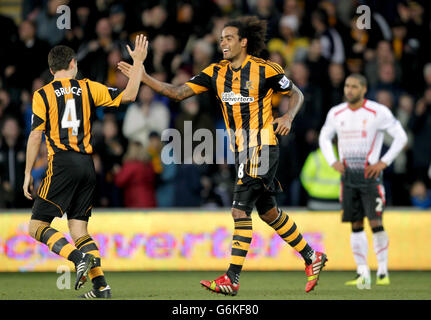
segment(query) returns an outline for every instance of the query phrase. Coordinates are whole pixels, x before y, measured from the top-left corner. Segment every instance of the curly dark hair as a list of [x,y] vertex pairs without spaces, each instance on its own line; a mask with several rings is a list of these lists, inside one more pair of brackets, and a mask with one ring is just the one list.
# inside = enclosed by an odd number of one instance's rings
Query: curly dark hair
[[259,57],[261,53],[266,47],[265,41],[267,26],[266,21],[260,19],[256,16],[244,16],[230,21],[226,23],[224,27],[235,27],[238,29],[238,33],[240,40],[246,37],[247,41],[247,53],[251,55]]

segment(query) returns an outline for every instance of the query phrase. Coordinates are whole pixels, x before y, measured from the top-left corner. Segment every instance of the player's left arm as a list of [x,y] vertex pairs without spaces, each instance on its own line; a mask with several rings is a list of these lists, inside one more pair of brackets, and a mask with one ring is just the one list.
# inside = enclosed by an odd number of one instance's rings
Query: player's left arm
[[44,103],[42,98],[38,91],[33,93],[32,110],[32,115],[31,132],[27,142],[26,159],[25,174],[23,186],[23,191],[26,198],[32,201],[33,183],[33,178],[31,174],[33,167],[39,152],[43,134],[45,130],[46,116],[47,112],[45,103]]
[[380,121],[381,125],[379,129],[384,130],[394,138],[389,149],[377,163],[366,168],[365,175],[368,178],[377,178],[384,169],[392,163],[406,145],[408,140],[407,135],[401,124],[393,115],[389,109],[384,109],[382,113],[383,113],[382,120]]
[[33,167],[39,152],[42,140],[43,130],[34,130],[30,133],[27,144],[26,157],[25,176],[23,186],[23,191],[26,198],[32,201],[33,183],[33,178],[31,174]]
[[[289,104],[287,112],[282,116],[274,120],[272,124],[278,124],[274,134],[287,135],[290,131],[293,120],[303,104],[304,96],[300,89],[294,85],[292,81],[285,75],[280,66],[275,64],[275,68],[268,68],[269,72],[269,76],[266,81],[268,82],[268,87],[273,89],[275,92],[279,92],[288,96],[289,96]],[[274,74],[270,73],[274,72]]]

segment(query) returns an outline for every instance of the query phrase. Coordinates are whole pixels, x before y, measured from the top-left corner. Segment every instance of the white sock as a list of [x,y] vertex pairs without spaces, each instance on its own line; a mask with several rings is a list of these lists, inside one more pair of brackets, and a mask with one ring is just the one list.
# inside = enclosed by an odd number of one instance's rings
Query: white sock
[[365,277],[369,277],[369,269],[367,261],[368,251],[368,242],[367,237],[365,231],[359,232],[351,232],[351,246],[355,262],[357,266],[357,273]]
[[378,231],[380,232],[373,233],[373,243],[374,251],[376,255],[378,263],[378,266],[377,275],[387,275],[388,273],[388,248],[389,240],[386,232],[384,231]]

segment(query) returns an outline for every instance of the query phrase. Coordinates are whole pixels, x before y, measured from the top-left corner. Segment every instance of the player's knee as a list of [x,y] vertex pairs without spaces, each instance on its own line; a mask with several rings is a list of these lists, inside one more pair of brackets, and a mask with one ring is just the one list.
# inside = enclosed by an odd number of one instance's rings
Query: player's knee
[[364,226],[363,225],[363,220],[360,220],[352,222],[352,231],[354,232],[358,232],[363,231]]
[[75,242],[82,237],[88,235],[87,224],[87,222],[85,221],[74,219],[72,219],[68,221],[68,223],[70,234],[74,242]]
[[247,211],[241,210],[236,208],[232,208],[232,216],[234,220],[236,219],[245,218],[249,217],[251,213],[247,213]]
[[260,208],[260,211],[258,208],[259,217],[268,224],[276,220],[279,214],[277,207],[273,207],[271,208]]
[[37,220],[31,219],[29,223],[28,232],[31,237],[37,240],[36,237],[37,230],[42,226],[47,226],[51,225],[49,223]]
[[381,220],[375,219],[376,220],[371,220],[369,221],[370,225],[371,228],[373,233],[380,232],[380,231],[384,231],[384,226],[383,228],[382,222]]

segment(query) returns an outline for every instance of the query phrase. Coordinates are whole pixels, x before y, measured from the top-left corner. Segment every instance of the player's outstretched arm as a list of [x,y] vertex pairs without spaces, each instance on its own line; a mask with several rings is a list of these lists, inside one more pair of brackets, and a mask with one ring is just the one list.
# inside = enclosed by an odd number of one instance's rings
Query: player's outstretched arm
[[132,51],[130,47],[127,44],[127,49],[129,53],[133,60],[133,65],[130,66],[129,76],[129,80],[127,85],[123,93],[121,101],[122,103],[135,101],[137,96],[143,72],[143,63],[147,55],[148,43],[147,38],[141,34],[136,37],[135,42],[135,49]]
[[[192,96],[195,95],[194,91],[187,85],[185,84],[178,86],[163,82],[160,81],[152,77],[146,73],[144,67],[142,78],[142,82],[147,85],[151,88],[156,92],[176,101],[180,101]],[[118,65],[119,70],[125,75],[130,78],[132,66],[122,60]]]

